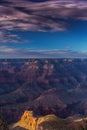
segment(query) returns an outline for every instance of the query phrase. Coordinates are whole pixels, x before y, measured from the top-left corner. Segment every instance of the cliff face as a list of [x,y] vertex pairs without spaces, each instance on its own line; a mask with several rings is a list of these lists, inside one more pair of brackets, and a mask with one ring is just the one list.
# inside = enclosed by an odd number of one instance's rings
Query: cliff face
[[31,111],[25,111],[22,117],[21,116],[21,120],[15,125],[17,126],[18,125],[25,128],[26,129],[32,130],[36,130],[37,120],[37,118],[33,116],[33,112]]
[[0,114],[0,130],[9,130],[6,122],[2,117]]

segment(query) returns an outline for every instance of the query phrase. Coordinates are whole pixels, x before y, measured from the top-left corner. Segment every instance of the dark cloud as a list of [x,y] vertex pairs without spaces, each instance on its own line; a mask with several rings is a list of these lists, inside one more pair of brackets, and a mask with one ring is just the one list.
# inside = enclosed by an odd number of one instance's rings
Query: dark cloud
[[26,39],[26,41],[20,38],[18,35],[7,32],[3,31],[1,31],[0,34],[0,43],[23,43],[28,41]]
[[0,0],[0,5],[3,5],[8,6],[8,3],[10,5],[12,3],[6,0]]
[[37,2],[45,2],[50,0],[28,0],[26,1]]
[[[69,21],[67,24],[67,20],[71,19],[74,20],[78,19],[79,20],[87,20],[87,1],[85,0],[13,0],[15,1],[9,0],[1,0],[0,3],[0,30],[3,34],[4,33],[17,30],[18,31],[34,31],[49,32],[64,31],[66,30],[69,23]],[[18,35],[17,37],[19,37]],[[3,35],[4,37],[4,34]]]
[[26,7],[15,7],[13,8],[19,11],[22,10],[20,11],[27,14],[31,14],[31,16],[33,11],[25,8]]

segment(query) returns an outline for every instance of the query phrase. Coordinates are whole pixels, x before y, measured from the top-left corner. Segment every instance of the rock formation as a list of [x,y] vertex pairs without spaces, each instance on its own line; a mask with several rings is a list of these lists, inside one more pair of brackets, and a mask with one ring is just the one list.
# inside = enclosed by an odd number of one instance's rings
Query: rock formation
[[20,120],[21,121],[19,121],[10,127],[10,130],[87,130],[87,118],[82,119],[78,119],[74,120],[70,118],[65,119],[59,118],[53,114],[48,115],[41,117],[37,117],[33,116],[33,112],[31,111],[25,111],[23,115]]
[[20,120],[21,121],[19,121],[12,126],[11,126],[10,130],[19,130],[20,127],[20,130],[21,130],[21,128],[25,129],[26,130],[46,130],[44,129],[51,130],[55,130],[53,129],[58,130],[60,127],[60,129],[64,127],[65,125],[65,121],[64,121],[61,119],[52,114],[53,115],[48,115],[41,117],[35,117],[33,116],[33,112],[31,111],[25,111],[23,115]]

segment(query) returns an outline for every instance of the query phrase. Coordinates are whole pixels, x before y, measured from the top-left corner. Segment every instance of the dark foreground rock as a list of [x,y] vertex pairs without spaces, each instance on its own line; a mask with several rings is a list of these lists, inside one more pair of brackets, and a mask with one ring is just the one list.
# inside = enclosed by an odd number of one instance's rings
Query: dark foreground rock
[[9,130],[6,122],[2,117],[0,114],[0,130]]

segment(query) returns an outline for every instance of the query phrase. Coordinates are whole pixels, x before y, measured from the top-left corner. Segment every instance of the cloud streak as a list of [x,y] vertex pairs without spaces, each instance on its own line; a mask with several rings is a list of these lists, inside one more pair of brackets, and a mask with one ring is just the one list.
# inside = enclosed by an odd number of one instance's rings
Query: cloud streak
[[87,20],[87,1],[85,0],[43,0],[41,3],[40,0],[36,0],[36,3],[35,0],[14,0],[16,1],[8,0],[1,0],[0,3],[0,38],[1,42],[14,42],[12,43],[19,42],[26,42],[18,35],[12,34],[9,32],[13,31],[13,32],[15,31],[20,32],[20,31],[24,32],[29,31],[48,32],[52,32],[63,31],[67,30],[67,20],[71,19],[78,20]]
[[80,52],[68,50],[34,50],[27,48],[28,49],[14,48],[6,46],[0,46],[0,58],[7,58],[5,59],[10,58],[87,58],[87,52]]

